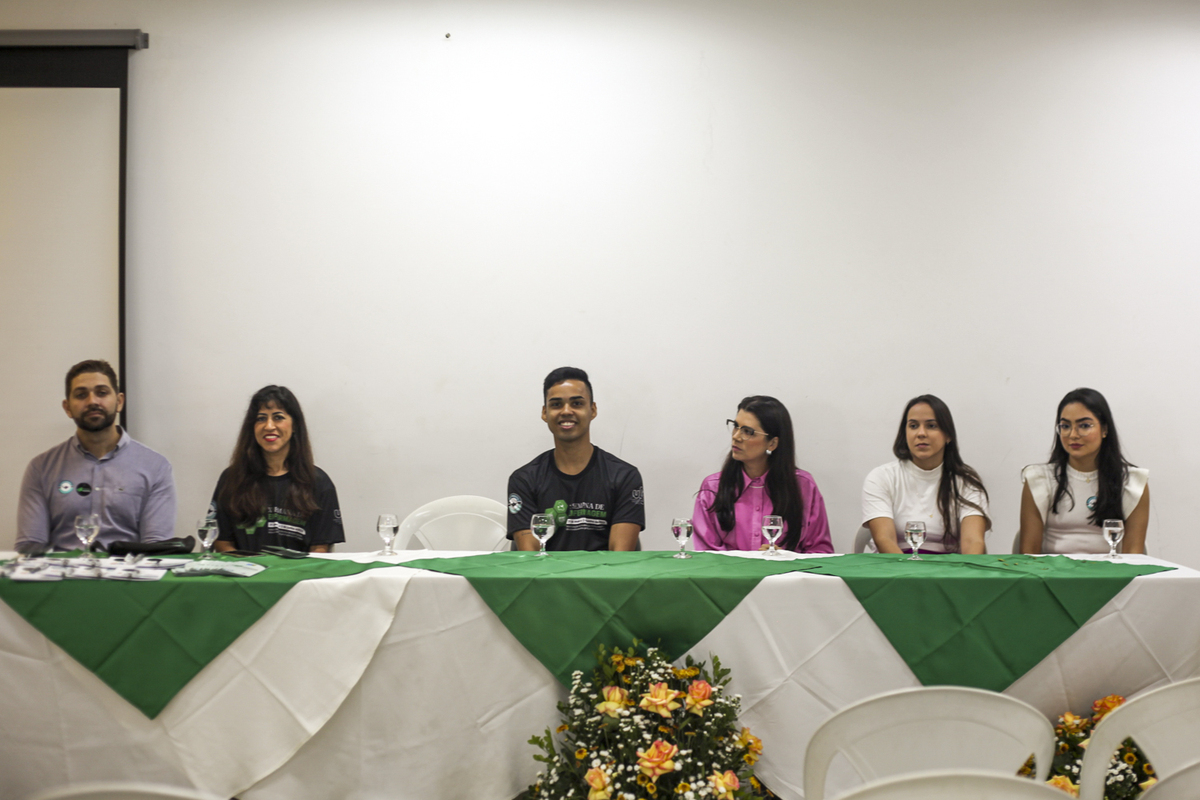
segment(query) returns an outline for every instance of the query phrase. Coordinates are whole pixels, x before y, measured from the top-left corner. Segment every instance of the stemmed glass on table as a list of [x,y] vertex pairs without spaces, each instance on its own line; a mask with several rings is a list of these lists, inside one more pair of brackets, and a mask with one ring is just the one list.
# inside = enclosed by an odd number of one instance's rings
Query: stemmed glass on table
[[922,560],[918,553],[920,546],[924,543],[926,535],[926,529],[924,521],[910,521],[905,523],[905,534],[906,540],[912,550],[912,554],[910,558],[905,560]]
[[672,556],[675,558],[686,559],[692,557],[685,552],[686,545],[692,534],[693,528],[692,521],[687,518],[673,518],[671,530],[680,547],[680,551]]
[[207,560],[212,558],[212,548],[219,532],[218,524],[215,518],[207,516],[198,521],[197,526],[197,531],[202,549],[200,560]]
[[393,556],[397,554],[393,548],[393,543],[398,531],[398,521],[396,516],[392,514],[383,514],[378,517],[377,524],[377,530],[382,540],[384,545],[383,549],[375,554],[382,556]]
[[75,532],[83,547],[85,553],[92,563],[96,565],[96,558],[90,550],[98,535],[100,527],[99,514],[92,514],[78,515],[75,519]]
[[780,556],[781,551],[777,549],[776,542],[782,534],[783,528],[783,520],[782,516],[776,515],[767,515],[762,518],[762,533],[769,543],[769,547],[764,556],[770,558],[775,558]]
[[546,543],[554,534],[556,527],[555,519],[553,515],[545,514],[535,514],[531,516],[531,530],[533,534],[540,542],[540,549],[536,556],[543,557],[547,556],[547,552],[545,548]]
[[1108,558],[1114,560],[1118,559],[1117,547],[1123,538],[1124,532],[1124,527],[1123,520],[1117,519],[1105,519],[1102,528],[1105,541],[1109,544],[1110,550]]

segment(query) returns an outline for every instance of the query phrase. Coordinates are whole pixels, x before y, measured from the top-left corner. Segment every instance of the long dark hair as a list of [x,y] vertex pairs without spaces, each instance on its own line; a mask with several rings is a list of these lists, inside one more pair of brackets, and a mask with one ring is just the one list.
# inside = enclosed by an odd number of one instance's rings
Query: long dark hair
[[[769,457],[769,466],[765,486],[775,513],[783,518],[788,528],[782,544],[785,549],[795,549],[800,538],[803,515],[803,504],[796,477],[795,444],[792,423],[786,407],[777,399],[767,396],[749,396],[740,401],[737,410],[755,414],[768,438],[778,438],[778,445]],[[722,468],[717,492],[710,510],[715,512],[722,530],[729,532],[734,528],[734,506],[745,487],[742,463],[733,459],[731,451]]]
[[[1100,525],[1104,519],[1125,519],[1122,501],[1123,491],[1131,464],[1122,455],[1117,432],[1108,403],[1101,393],[1089,388],[1079,388],[1066,394],[1058,405],[1055,421],[1056,426],[1061,419],[1063,410],[1068,404],[1079,403],[1086,407],[1095,417],[1104,435],[1097,456],[1098,486],[1095,506],[1088,518],[1093,525]],[[1070,497],[1072,510],[1075,500],[1068,484],[1067,470],[1069,456],[1056,432],[1050,458],[1056,481],[1056,486],[1050,511],[1057,514],[1059,502],[1065,497]]]
[[978,510],[985,518],[985,530],[991,529],[991,522],[981,506],[969,500],[963,495],[961,486],[966,485],[977,489],[986,501],[988,494],[978,473],[963,461],[959,453],[955,426],[948,406],[938,397],[931,395],[921,395],[910,400],[905,407],[893,449],[894,456],[902,460],[913,460],[908,446],[906,429],[908,412],[917,404],[928,404],[934,413],[935,420],[947,439],[943,454],[942,473],[939,484],[937,504],[944,524],[943,542],[948,552],[961,552],[959,511],[964,506]]
[[294,395],[287,387],[268,385],[252,395],[230,462],[227,478],[218,497],[218,505],[227,511],[239,525],[250,525],[261,517],[268,502],[266,491],[267,464],[254,432],[257,415],[264,406],[274,404],[292,418],[292,434],[285,463],[291,486],[287,500],[289,510],[306,517],[319,509],[315,496],[315,477],[316,471],[302,408]]

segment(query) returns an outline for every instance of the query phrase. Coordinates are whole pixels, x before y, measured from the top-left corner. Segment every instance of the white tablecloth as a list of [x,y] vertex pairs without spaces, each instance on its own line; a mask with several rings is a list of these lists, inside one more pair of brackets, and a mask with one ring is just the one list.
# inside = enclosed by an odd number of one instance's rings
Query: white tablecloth
[[[528,737],[558,724],[555,704],[566,695],[560,684],[512,637],[463,577],[399,568],[300,583],[185,688],[156,719],[149,721],[0,602],[0,798],[18,800],[34,790],[82,780],[141,779],[196,787],[241,800],[345,800],[459,798],[511,800],[538,772]],[[742,721],[765,741],[757,773],[783,798],[801,798],[803,751],[814,729],[835,710],[872,694],[919,684],[841,580],[830,577],[793,573],[768,577],[691,653],[700,660],[715,652],[733,672],[732,688],[743,696]],[[1046,660],[1007,690],[1050,715],[1088,709],[1092,700],[1110,693],[1130,694],[1200,674],[1200,572],[1184,568],[1137,578]],[[854,782],[847,775],[830,774],[831,792]],[[404,553],[403,558],[450,554]]]

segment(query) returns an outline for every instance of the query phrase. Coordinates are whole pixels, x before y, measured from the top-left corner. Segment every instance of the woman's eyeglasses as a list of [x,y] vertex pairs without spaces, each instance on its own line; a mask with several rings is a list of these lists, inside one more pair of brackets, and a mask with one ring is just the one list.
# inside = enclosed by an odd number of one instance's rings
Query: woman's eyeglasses
[[751,439],[757,436],[769,436],[764,432],[758,431],[752,428],[745,426],[740,426],[733,420],[727,418],[726,423],[731,435],[731,436],[740,431],[744,438]]

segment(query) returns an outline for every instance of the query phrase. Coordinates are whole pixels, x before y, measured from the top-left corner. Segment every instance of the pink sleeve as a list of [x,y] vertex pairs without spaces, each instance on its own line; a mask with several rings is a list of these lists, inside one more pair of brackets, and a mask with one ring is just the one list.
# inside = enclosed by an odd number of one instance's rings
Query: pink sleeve
[[693,546],[696,551],[711,550],[723,550],[727,549],[723,543],[719,523],[714,512],[710,510],[716,495],[708,488],[706,482],[697,494],[692,517],[693,527]]
[[806,472],[798,471],[798,481],[804,506],[804,524],[799,545],[800,552],[809,553],[833,553],[830,530],[823,498],[813,478]]

